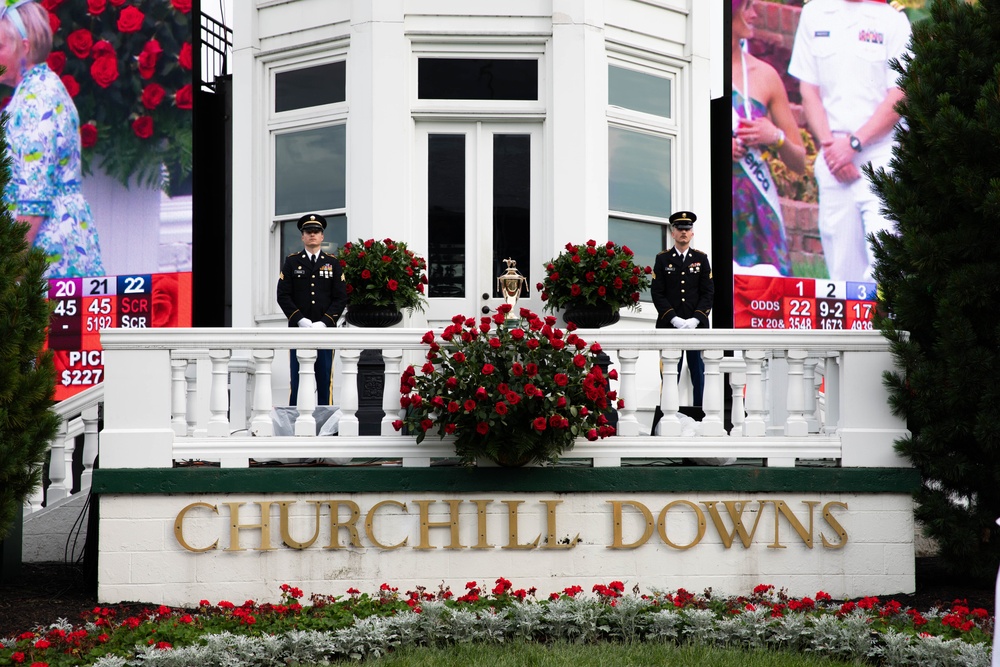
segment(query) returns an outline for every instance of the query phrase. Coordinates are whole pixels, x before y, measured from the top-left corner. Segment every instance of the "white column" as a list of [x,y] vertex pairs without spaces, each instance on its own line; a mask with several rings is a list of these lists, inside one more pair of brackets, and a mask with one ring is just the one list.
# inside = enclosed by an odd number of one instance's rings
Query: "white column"
[[213,437],[228,437],[232,431],[228,415],[229,409],[228,365],[231,354],[229,350],[210,350],[209,355],[212,367],[212,374],[209,404],[210,415],[208,425],[208,436]]
[[805,391],[804,397],[805,401],[804,409],[809,433],[819,433],[820,423],[818,415],[817,396],[818,386],[816,373],[816,369],[819,362],[817,358],[810,356],[805,361],[803,379],[804,379]]
[[342,364],[342,373],[344,382],[341,392],[341,409],[342,413],[339,425],[339,435],[344,436],[359,436],[359,423],[356,414],[359,403],[357,388],[358,361],[360,354],[360,350],[352,350],[342,349],[340,353]]
[[841,426],[838,432],[841,438],[842,452],[841,466],[846,467],[911,467],[911,463],[894,450],[894,442],[908,433],[904,420],[892,414],[888,404],[888,392],[882,382],[883,372],[897,370],[891,353],[887,347],[877,351],[845,351],[842,355],[841,380]]
[[808,423],[805,416],[805,399],[806,385],[804,381],[804,364],[807,354],[805,350],[790,349],[787,353],[787,392],[786,399],[787,417],[785,423],[785,436],[792,437],[801,437],[808,435]]
[[316,433],[316,424],[314,414],[316,403],[316,379],[314,366],[318,352],[314,349],[297,349],[295,353],[299,364],[299,378],[298,393],[296,401],[298,414],[294,427],[294,435],[314,437]]
[[248,419],[250,415],[250,407],[252,380],[254,369],[253,359],[249,350],[234,350],[229,363],[229,396],[230,406],[229,413],[231,432],[247,431],[248,427]]
[[732,399],[731,410],[731,421],[733,425],[731,436],[742,436],[745,417],[745,404],[744,393],[747,382],[747,375],[745,371],[734,371],[729,373]]
[[382,408],[384,413],[380,431],[381,435],[397,435],[392,423],[397,419],[400,410],[399,393],[402,356],[402,350],[389,350],[383,349],[382,353],[385,369]]
[[829,434],[835,434],[840,426],[840,397],[841,389],[840,358],[839,353],[833,352],[826,359],[824,377],[825,416],[824,433]]
[[725,435],[725,427],[722,417],[723,409],[723,378],[720,367],[723,356],[723,351],[719,349],[702,351],[702,356],[705,370],[704,385],[703,408],[705,415],[702,422],[702,435],[711,437]]
[[659,436],[663,437],[670,436],[679,436],[681,432],[681,425],[678,417],[679,403],[679,395],[677,383],[677,365],[683,351],[679,349],[663,349],[661,353],[661,393],[660,404],[663,415],[659,424]]
[[634,350],[619,350],[617,355],[620,367],[619,378],[619,397],[623,402],[623,406],[619,411],[617,434],[623,436],[638,436],[640,431],[640,425],[636,416],[637,400],[637,389],[636,368],[639,352]]
[[[170,353],[164,349],[118,349],[104,344],[105,375],[104,390],[104,427],[101,432],[100,457],[102,468],[168,468],[173,466],[173,443],[176,436],[171,426],[170,402],[171,394]],[[111,329],[102,334],[102,343],[115,338],[115,333],[120,331],[127,336],[127,330]]]
[[250,431],[253,436],[269,437],[273,435],[273,421],[270,413],[273,406],[271,380],[274,351],[270,349],[254,349],[253,356],[256,368],[253,383],[253,414],[250,426]]
[[766,434],[766,426],[764,416],[764,390],[762,374],[763,370],[764,350],[748,350],[743,353],[746,361],[746,409],[747,415],[743,425],[743,434],[748,437],[760,437]]
[[187,425],[187,434],[192,436],[197,426],[197,393],[198,365],[197,361],[189,359],[185,373],[186,389],[186,412],[185,417]]

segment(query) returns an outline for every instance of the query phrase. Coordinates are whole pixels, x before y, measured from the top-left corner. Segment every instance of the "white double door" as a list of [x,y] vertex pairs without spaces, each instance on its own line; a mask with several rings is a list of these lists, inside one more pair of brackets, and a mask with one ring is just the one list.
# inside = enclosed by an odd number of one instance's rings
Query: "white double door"
[[541,221],[543,196],[542,129],[541,123],[499,122],[448,122],[426,121],[417,124],[414,207],[417,234],[425,234],[418,247],[427,248],[428,304],[426,315],[431,327],[449,323],[456,314],[477,318],[495,312],[496,307],[504,302],[496,279],[507,270],[506,258],[516,261],[516,268],[527,278],[518,305],[540,312],[542,304],[535,286],[541,280],[543,259],[540,255],[540,238],[545,232]]

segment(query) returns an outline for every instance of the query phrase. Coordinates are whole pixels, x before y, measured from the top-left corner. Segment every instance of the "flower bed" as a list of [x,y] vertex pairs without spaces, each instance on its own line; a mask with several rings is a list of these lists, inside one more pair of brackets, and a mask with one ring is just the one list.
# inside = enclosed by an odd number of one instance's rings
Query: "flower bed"
[[589,595],[578,585],[540,596],[538,590],[518,588],[502,577],[488,588],[469,581],[459,596],[446,586],[402,592],[386,583],[371,595],[351,588],[342,596],[312,594],[309,606],[302,606],[303,591],[284,583],[279,604],[202,602],[197,610],[179,610],[160,606],[119,620],[112,609],[95,607],[81,626],[63,622],[0,640],[0,665],[24,665],[34,667],[91,664],[107,667],[220,664],[223,655],[227,665],[281,665],[378,656],[402,646],[443,646],[465,642],[501,642],[514,639],[538,641],[651,641],[797,650],[885,666],[924,665],[987,667],[993,620],[984,609],[970,609],[958,600],[949,608],[919,612],[873,597],[838,603],[821,591],[812,598],[793,599],[771,585],[759,585],[749,596],[714,598],[710,589],[698,596],[687,591],[642,593],[637,585],[628,593],[620,580],[593,586]]

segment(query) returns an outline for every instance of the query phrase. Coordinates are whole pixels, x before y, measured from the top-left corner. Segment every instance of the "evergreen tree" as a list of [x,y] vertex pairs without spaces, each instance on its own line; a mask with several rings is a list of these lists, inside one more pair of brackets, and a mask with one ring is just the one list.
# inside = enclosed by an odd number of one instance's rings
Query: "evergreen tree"
[[901,108],[906,127],[900,130],[891,173],[877,172],[873,181],[889,215],[898,222],[898,238],[882,232],[875,245],[883,316],[876,320],[891,344],[901,372],[885,376],[893,412],[906,418],[911,434],[895,445],[922,474],[922,486],[917,494],[916,516],[939,545],[942,558],[950,569],[982,579],[995,578],[1000,552],[1000,442],[1000,242],[1000,0],[982,0],[976,5],[957,0],[936,0],[930,18],[913,25],[912,61],[903,64],[906,99]]
[[[40,483],[49,444],[58,429],[59,419],[50,409],[53,403],[55,375],[51,352],[43,350],[49,311],[45,278],[46,258],[42,251],[28,248],[26,240],[27,225],[16,222],[6,207],[0,205],[0,540],[7,534],[17,513],[22,512],[24,501]],[[5,156],[0,166],[0,191],[9,179],[9,161]],[[0,155],[6,156],[6,142],[0,126]]]

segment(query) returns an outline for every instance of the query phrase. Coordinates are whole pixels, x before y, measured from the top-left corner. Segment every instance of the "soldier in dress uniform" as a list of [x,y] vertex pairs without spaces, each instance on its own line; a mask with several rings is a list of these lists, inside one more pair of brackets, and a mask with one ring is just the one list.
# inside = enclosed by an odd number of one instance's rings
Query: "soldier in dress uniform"
[[[297,221],[297,226],[301,233],[304,249],[289,255],[284,261],[277,285],[277,302],[288,319],[289,327],[314,328],[334,328],[348,301],[346,287],[338,258],[321,251],[327,220],[320,214],[306,214]],[[315,367],[317,390],[317,405],[331,405],[331,394],[333,351],[318,349]],[[299,366],[295,350],[290,350],[291,388],[289,405],[296,405],[299,375]]]
[[[690,247],[696,215],[688,211],[681,211],[670,215],[671,230],[674,246],[661,252],[656,256],[651,287],[651,297],[658,314],[656,328],[692,329],[710,327],[708,318],[714,301],[714,284],[708,256],[704,252]],[[704,386],[704,366],[699,350],[687,350],[686,355],[694,392],[693,405],[699,408],[702,404]]]

